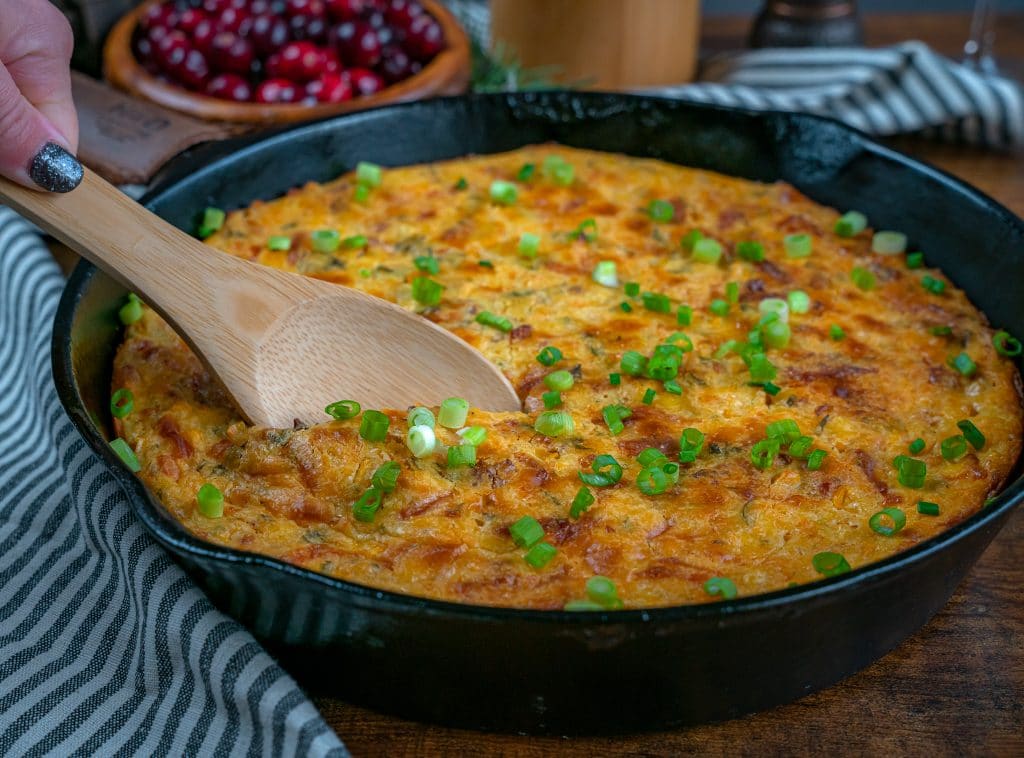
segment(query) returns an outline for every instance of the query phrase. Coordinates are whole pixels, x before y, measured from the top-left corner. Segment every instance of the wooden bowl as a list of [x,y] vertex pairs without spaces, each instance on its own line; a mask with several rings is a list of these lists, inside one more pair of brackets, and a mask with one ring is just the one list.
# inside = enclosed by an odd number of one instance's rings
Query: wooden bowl
[[461,94],[467,90],[471,71],[469,38],[455,18],[438,0],[421,0],[425,10],[437,20],[443,29],[447,46],[417,74],[391,85],[371,96],[357,97],[340,104],[275,104],[239,103],[210,97],[158,79],[147,71],[136,59],[131,48],[131,39],[141,16],[148,8],[162,0],[147,0],[116,22],[105,43],[103,54],[104,76],[115,86],[131,94],[168,108],[205,120],[264,125],[312,120],[387,104],[445,95]]

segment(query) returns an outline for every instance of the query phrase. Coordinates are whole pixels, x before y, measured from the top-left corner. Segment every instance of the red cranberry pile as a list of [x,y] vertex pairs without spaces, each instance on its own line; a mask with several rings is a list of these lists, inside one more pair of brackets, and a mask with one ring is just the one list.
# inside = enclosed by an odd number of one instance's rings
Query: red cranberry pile
[[415,74],[446,46],[442,28],[417,0],[166,0],[145,10],[133,38],[133,53],[150,73],[193,91],[230,101],[266,103],[340,103],[356,96],[372,95],[389,85]]

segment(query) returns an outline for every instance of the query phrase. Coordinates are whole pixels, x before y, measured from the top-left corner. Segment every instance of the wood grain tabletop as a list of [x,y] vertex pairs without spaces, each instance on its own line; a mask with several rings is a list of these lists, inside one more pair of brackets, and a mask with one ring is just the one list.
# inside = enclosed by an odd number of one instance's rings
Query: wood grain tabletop
[[[458,755],[674,755],[690,753],[721,755],[804,754],[829,755],[1024,755],[1024,509],[1019,508],[948,603],[929,624],[881,660],[835,686],[780,707],[741,719],[682,730],[615,737],[563,739],[473,732],[422,724],[371,711],[330,697],[315,697],[316,705],[355,756]],[[893,145],[962,177],[1024,217],[1024,154],[1010,155],[902,139]],[[884,45],[914,36],[947,54],[957,55],[967,37],[969,18],[963,15],[917,14],[869,16],[865,23],[868,44]],[[1003,16],[998,26],[996,50],[1006,71],[1024,71],[1024,14]],[[741,47],[750,19],[713,18],[704,22],[703,43],[708,51]]]

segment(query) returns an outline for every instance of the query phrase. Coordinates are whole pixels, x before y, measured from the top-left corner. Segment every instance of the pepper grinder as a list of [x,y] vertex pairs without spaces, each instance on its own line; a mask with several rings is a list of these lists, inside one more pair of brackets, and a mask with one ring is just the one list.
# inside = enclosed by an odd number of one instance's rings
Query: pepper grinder
[[771,47],[858,46],[863,43],[863,32],[857,10],[855,0],[768,0],[756,19],[752,28],[749,43],[752,48]]

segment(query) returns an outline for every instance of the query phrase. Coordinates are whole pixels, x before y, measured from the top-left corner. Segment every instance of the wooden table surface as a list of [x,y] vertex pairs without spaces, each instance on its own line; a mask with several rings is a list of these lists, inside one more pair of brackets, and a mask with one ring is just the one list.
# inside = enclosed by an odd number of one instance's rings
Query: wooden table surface
[[[395,718],[327,697],[316,697],[317,706],[354,755],[547,755],[553,753],[582,756],[626,754],[661,755],[699,752],[713,754],[933,754],[1024,755],[1024,509],[1020,507],[944,609],[928,625],[887,656],[838,685],[785,706],[737,720],[684,730],[609,738],[539,738],[448,729]],[[1024,153],[1015,156],[902,140],[895,145],[968,180],[1024,217]],[[968,16],[935,14],[907,16],[882,15],[866,19],[868,44],[889,44],[913,35],[952,56],[958,53],[967,35]],[[1005,69],[1018,72],[1024,55],[1024,14],[1003,17],[998,27],[997,54],[1006,56]],[[703,39],[708,50],[741,47],[749,20],[718,18],[705,21]]]

